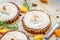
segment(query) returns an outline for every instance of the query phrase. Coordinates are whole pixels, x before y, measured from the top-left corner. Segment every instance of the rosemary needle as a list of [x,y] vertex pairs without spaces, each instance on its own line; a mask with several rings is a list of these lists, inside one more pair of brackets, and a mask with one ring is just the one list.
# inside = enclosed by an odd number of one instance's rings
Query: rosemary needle
[[28,10],[29,12],[30,10],[30,2],[29,4],[30,0],[29,1],[25,0],[24,2],[24,6],[26,6]]

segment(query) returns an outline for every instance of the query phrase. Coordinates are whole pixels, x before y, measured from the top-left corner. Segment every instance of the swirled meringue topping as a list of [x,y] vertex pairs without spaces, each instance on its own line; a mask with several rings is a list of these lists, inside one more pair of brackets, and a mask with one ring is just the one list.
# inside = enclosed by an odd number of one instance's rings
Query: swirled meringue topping
[[37,29],[42,29],[46,27],[50,24],[50,19],[48,15],[47,14],[47,13],[40,11],[30,11],[32,12],[27,12],[26,15],[25,15],[23,20],[25,24],[28,28]]
[[21,32],[16,31],[12,31],[12,32],[5,33],[7,34],[0,39],[2,40],[28,40],[25,34]]
[[12,3],[7,2],[4,2],[0,3],[0,21],[5,21],[13,19],[16,15],[18,11],[16,6]]

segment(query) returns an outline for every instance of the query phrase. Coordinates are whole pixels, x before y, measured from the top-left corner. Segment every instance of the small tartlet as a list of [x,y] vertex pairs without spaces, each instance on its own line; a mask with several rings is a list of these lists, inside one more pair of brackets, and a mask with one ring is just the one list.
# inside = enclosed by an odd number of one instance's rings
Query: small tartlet
[[[1,8],[0,6],[0,12],[2,9],[2,12],[5,12],[8,14],[6,15],[2,13],[0,13],[1,18],[0,16],[0,18],[2,19],[0,20],[9,24],[13,23],[14,22],[18,19],[21,14],[20,15],[20,10],[18,5],[12,2],[4,2],[0,3]],[[10,8],[10,6],[11,6],[11,7]],[[16,10],[15,11],[15,9],[16,9]],[[11,10],[12,10],[12,11],[11,12]],[[6,11],[7,11],[8,12],[6,12]],[[13,14],[14,14],[14,15],[13,16]]]
[[[23,24],[24,29],[27,31],[33,34],[40,34],[46,32],[51,27],[51,19],[50,16],[48,14],[46,14],[48,17],[49,20],[48,21],[49,21],[49,23],[47,23],[48,25],[46,25],[46,27],[44,27],[44,28],[40,29],[39,28],[36,28],[34,29],[34,28],[30,28],[33,27],[32,25],[31,27],[27,26],[27,24],[25,24],[26,22],[24,21],[25,16],[23,17],[23,19],[22,19],[22,24]],[[35,10],[35,11],[30,11],[33,14],[35,12],[36,13],[36,12],[39,12],[39,11],[37,11]],[[43,12],[45,14],[46,12],[44,12],[44,11],[40,10],[40,12]],[[26,13],[27,16],[29,16],[27,14],[29,14],[29,12],[28,13]],[[35,27],[37,27],[36,25]],[[30,17],[31,17],[31,16]],[[26,18],[27,19],[27,18]],[[30,18],[29,18],[30,19]],[[28,21],[28,20],[27,20]],[[31,25],[31,24],[30,25]],[[43,24],[44,25],[44,24]],[[43,27],[43,26],[42,26]]]
[[[13,30],[7,32],[7,33],[6,33],[0,38],[0,40],[4,40],[7,39],[8,40],[9,36],[11,36],[11,38],[9,40],[16,40],[19,39],[19,40],[24,40],[21,37],[25,38],[26,40],[30,40],[28,35],[24,32],[23,31]],[[7,36],[8,38],[6,38],[4,39],[4,37],[6,37]],[[20,33],[19,35],[17,33]],[[16,33],[16,35],[14,35]],[[15,36],[16,38],[14,38]],[[11,35],[11,34],[13,34]],[[22,36],[22,35],[24,35]],[[12,37],[12,36],[14,36]],[[16,39],[16,38],[18,38]],[[14,32],[14,33],[13,32]],[[9,33],[10,33],[10,34]],[[21,35],[20,35],[21,34]],[[17,37],[18,36],[18,37]],[[20,37],[19,36],[20,36]],[[23,36],[24,36],[24,37]],[[21,38],[21,39],[20,39]]]

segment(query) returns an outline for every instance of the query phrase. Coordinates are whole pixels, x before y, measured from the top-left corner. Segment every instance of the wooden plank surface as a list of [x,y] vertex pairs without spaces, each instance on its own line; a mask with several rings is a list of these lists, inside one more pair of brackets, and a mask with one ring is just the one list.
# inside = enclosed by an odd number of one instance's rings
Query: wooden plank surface
[[[55,17],[58,16],[60,17],[60,13],[59,15],[60,11],[58,12],[56,12],[56,10],[53,6],[53,5],[48,4],[44,4],[39,1],[41,0],[30,0],[31,4],[34,3],[38,4],[37,5],[37,7],[34,7],[30,9],[42,10],[49,14],[51,18],[52,23],[51,21],[52,25],[50,26],[52,27],[58,22],[60,22],[60,18],[57,18]],[[30,38],[32,40],[33,40],[32,36],[34,35],[27,32],[26,31],[23,27],[22,24],[21,20],[23,19],[21,18],[25,15],[23,14],[24,15],[20,16],[19,20],[17,22],[18,26],[19,24],[19,29],[17,30],[25,32]],[[20,6],[21,6],[24,0],[5,0],[6,1],[11,1],[15,2]],[[56,36],[55,38],[55,35],[52,35],[49,40],[55,40]],[[4,0],[3,0],[3,1],[4,1]]]

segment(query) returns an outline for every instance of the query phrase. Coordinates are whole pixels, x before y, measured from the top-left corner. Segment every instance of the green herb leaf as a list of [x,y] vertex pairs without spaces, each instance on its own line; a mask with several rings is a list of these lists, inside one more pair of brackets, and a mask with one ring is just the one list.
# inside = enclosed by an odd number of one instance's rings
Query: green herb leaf
[[0,26],[4,25],[5,23],[1,21],[0,22]]
[[[27,2],[27,0],[24,1],[24,6],[26,6],[28,10],[29,12],[30,10],[30,4],[31,3]],[[29,0],[29,1],[30,1],[31,0]]]
[[5,26],[8,28],[11,29],[18,29],[18,25],[16,24],[9,24]]
[[8,24],[4,22],[0,21],[0,26],[2,26],[6,27],[10,29],[18,29],[18,25],[16,24]]

